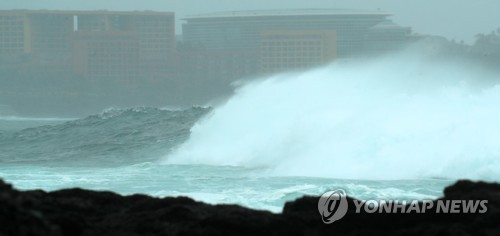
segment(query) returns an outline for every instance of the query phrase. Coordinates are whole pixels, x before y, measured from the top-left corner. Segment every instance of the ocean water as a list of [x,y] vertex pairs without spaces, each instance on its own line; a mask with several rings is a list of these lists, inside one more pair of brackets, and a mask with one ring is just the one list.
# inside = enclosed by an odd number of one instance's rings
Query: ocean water
[[223,103],[209,107],[195,107],[179,110],[143,107],[120,109],[111,109],[80,119],[0,117],[0,177],[21,189],[39,189],[52,190],[74,187],[115,191],[122,194],[144,193],[154,196],[187,196],[209,203],[234,203],[253,208],[280,212],[285,202],[306,195],[319,195],[327,191],[342,188],[350,195],[362,199],[433,199],[441,196],[443,188],[461,178],[500,181],[500,109],[500,88],[496,84],[498,76],[461,64],[434,62],[417,57],[399,57],[353,64],[336,64],[306,72],[283,74],[239,85],[234,96]]
[[125,195],[139,193],[160,197],[167,196],[189,196],[197,200],[215,204],[220,203],[234,203],[258,209],[263,209],[280,212],[285,202],[306,195],[319,195],[331,189],[343,188],[351,194],[358,197],[382,199],[431,199],[441,195],[442,189],[451,181],[435,179],[375,181],[371,180],[353,180],[299,176],[280,176],[274,174],[267,168],[221,165],[191,164],[162,164],[165,156],[188,139],[191,127],[197,120],[213,111],[209,108],[194,108],[177,111],[153,108],[135,108],[131,109],[110,109],[100,114],[74,120],[56,119],[16,118],[0,119],[0,150],[0,177],[21,189],[43,189],[48,191],[65,188],[78,187],[99,190],[111,190]]

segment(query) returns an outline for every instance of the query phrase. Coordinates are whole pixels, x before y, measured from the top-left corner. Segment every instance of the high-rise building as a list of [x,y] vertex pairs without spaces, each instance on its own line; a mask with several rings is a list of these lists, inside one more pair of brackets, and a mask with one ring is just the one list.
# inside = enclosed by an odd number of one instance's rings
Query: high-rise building
[[[113,66],[97,65],[88,67],[85,73],[87,77],[95,80],[105,78],[102,76],[108,75],[113,80],[118,78],[122,78],[127,81],[138,81],[138,77],[144,80],[151,79],[157,79],[168,75],[172,59],[175,54],[175,19],[173,13],[153,12],[116,12],[98,11],[96,12],[85,12],[75,15],[75,29],[77,46],[85,45],[93,50],[99,48],[111,53],[97,53],[89,57],[108,65]],[[89,54],[78,53],[74,56],[84,56]],[[82,64],[76,63],[76,67],[81,68]],[[75,48],[78,52],[82,52],[82,49]],[[100,45],[108,45],[107,49]],[[124,68],[120,71],[118,68]],[[136,79],[132,79],[135,75]]]
[[[370,51],[385,50],[393,42],[397,41],[406,35],[406,31],[401,35],[392,35],[403,32],[398,30],[386,31],[380,31],[381,23],[388,21],[389,14],[379,11],[366,11],[323,9],[305,9],[299,10],[238,11],[198,15],[187,17],[183,26],[183,45],[191,55],[198,53],[200,56],[212,54],[221,61],[231,60],[230,66],[235,68],[225,68],[226,71],[233,71],[231,80],[268,73],[299,69],[305,69],[331,62],[335,59],[355,58],[367,54],[367,46]],[[257,65],[252,74],[239,69],[247,65]],[[213,77],[228,80],[227,75],[219,74]],[[219,55],[226,55],[231,59],[225,60],[220,58]],[[256,51],[258,55],[249,58],[245,55],[253,55]],[[214,69],[207,67],[206,74]],[[373,39],[377,41],[376,43],[366,43]],[[372,30],[374,26],[378,26],[379,30]],[[249,63],[248,59],[255,60]]]
[[207,50],[245,49],[252,50],[258,50],[261,43],[261,33],[270,30],[336,30],[337,57],[342,58],[357,55],[363,53],[363,46],[366,34],[368,29],[386,20],[389,14],[378,11],[330,10],[320,9],[306,9],[304,10],[278,10],[256,11],[239,11],[198,15],[183,19],[187,22],[183,26],[183,41],[187,44],[200,46]]
[[7,12],[3,11],[5,12],[0,12],[0,54],[9,54],[29,52],[30,51],[29,42],[30,42],[28,32],[27,34],[25,17],[23,15],[17,14],[14,12]]
[[73,69],[74,73],[88,79],[92,82],[98,83],[104,81],[112,83],[120,81],[122,85],[133,85],[139,77],[139,45],[138,36],[133,33],[121,31],[79,31],[74,34]]
[[[103,75],[107,75],[111,78],[121,77],[124,73],[116,68],[132,69],[146,65],[158,65],[148,69],[162,72],[175,53],[175,20],[174,13],[168,12],[154,12],[148,11],[140,12],[98,11],[59,11],[37,10],[2,10],[0,14],[0,58],[2,62],[23,57],[26,63],[37,65],[49,64],[63,68],[74,68],[77,74],[82,74],[89,79],[104,79]],[[125,78],[136,75],[140,76],[136,73],[129,73]],[[81,63],[89,60],[95,61],[90,63]],[[97,65],[97,61],[104,64],[100,66]],[[155,72],[145,70],[146,74]],[[105,72],[103,68],[110,69]],[[17,59],[14,63],[19,64]]]
[[413,41],[411,34],[411,28],[407,27],[402,27],[389,20],[386,20],[374,26],[369,29],[365,36],[365,41],[363,49],[365,54],[378,55],[396,50],[401,49],[405,46],[411,41]]
[[260,57],[260,68],[263,73],[270,73],[298,69],[303,69],[325,64],[334,61],[336,54],[336,32],[333,30],[317,30],[313,31],[309,30],[280,30],[278,31],[265,31],[261,34]]

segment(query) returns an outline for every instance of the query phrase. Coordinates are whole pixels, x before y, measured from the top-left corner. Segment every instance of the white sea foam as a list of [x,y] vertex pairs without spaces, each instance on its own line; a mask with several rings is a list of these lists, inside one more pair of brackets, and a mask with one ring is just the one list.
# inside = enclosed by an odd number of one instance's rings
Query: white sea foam
[[301,73],[279,75],[242,85],[227,102],[219,106],[192,128],[190,139],[165,158],[164,163],[227,165],[254,167],[267,167],[276,175],[311,176],[356,179],[403,179],[437,177],[500,180],[500,121],[500,87],[493,81],[500,78],[463,63],[444,62],[421,56],[402,54],[397,56],[357,63],[335,63],[327,67]]

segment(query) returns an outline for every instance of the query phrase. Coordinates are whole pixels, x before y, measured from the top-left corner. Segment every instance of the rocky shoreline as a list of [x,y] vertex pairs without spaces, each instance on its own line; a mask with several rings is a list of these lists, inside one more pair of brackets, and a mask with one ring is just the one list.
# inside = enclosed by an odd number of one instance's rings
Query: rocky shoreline
[[[500,235],[500,184],[462,180],[446,188],[442,199],[457,200],[488,200],[488,208],[486,213],[450,214],[438,214],[431,210],[424,213],[396,214],[378,213],[356,213],[354,208],[350,208],[342,219],[332,224],[324,224],[318,211],[318,197],[305,197],[286,203],[281,214],[249,209],[236,205],[210,205],[184,197],[155,198],[143,195],[122,196],[111,192],[70,189],[51,192],[46,192],[41,190],[19,191],[0,180],[0,236],[23,235],[161,235],[334,235]],[[353,204],[354,199],[347,198],[349,205]]]

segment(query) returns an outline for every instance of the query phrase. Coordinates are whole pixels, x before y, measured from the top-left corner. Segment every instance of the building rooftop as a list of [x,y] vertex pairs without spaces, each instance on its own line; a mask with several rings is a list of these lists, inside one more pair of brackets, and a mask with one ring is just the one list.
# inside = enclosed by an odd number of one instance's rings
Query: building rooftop
[[399,25],[394,22],[389,20],[386,20],[372,27],[371,29],[376,30],[381,29],[379,30],[390,29],[407,29],[410,27],[403,27]]
[[191,19],[214,18],[219,18],[242,17],[252,17],[275,16],[301,16],[324,15],[368,15],[387,16],[391,16],[387,12],[379,11],[369,11],[346,9],[284,9],[280,10],[262,10],[242,11],[238,11],[218,12],[205,14],[191,15],[183,19],[187,20]]
[[168,12],[146,11],[119,11],[97,10],[51,10],[43,9],[39,10],[17,9],[12,10],[0,10],[0,14],[13,14],[11,13],[17,14],[21,13],[26,14],[72,14],[76,15],[95,14],[108,14],[129,15],[174,15],[174,12]]

